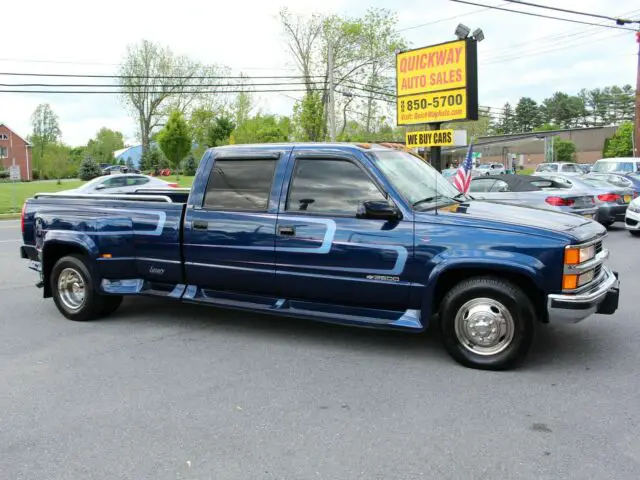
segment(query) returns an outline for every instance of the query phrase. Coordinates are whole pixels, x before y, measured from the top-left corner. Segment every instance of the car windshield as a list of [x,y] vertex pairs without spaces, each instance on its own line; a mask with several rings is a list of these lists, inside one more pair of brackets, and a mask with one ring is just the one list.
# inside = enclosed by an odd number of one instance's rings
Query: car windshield
[[435,207],[439,202],[455,202],[455,198],[461,198],[460,192],[438,172],[424,161],[406,152],[394,151],[381,151],[374,153],[376,164],[394,187],[411,205],[420,210],[424,210]]
[[617,162],[601,161],[597,161],[592,170],[592,171],[597,173],[618,172],[631,172],[635,171],[633,162]]

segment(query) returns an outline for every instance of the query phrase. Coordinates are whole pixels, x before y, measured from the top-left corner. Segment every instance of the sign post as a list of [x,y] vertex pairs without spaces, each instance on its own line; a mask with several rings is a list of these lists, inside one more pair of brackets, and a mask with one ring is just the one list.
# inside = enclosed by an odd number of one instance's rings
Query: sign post
[[21,181],[20,167],[17,165],[11,165],[9,168],[9,173],[12,184],[12,197],[11,204],[13,210],[17,211],[16,198],[15,185],[16,181]]
[[[449,42],[397,53],[396,58],[397,96],[397,125],[402,126],[425,124],[432,124],[432,130],[439,131],[442,123],[447,122],[478,119],[477,67],[477,41],[473,37]],[[440,146],[431,146],[432,166],[441,171]]]

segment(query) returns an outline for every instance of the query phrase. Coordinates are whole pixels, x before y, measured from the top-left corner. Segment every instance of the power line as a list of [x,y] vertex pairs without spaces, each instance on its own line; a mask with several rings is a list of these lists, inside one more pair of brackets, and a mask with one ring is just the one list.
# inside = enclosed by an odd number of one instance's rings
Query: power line
[[608,16],[599,14],[595,14],[556,7],[549,6],[537,4],[519,0],[505,0],[508,2],[523,5],[566,13],[604,19],[608,20],[615,21],[617,25],[623,25],[629,23],[640,23],[640,21],[636,20],[625,19]]
[[[157,91],[140,91],[134,93],[155,94],[174,94],[179,93],[218,94],[241,93],[269,93],[292,92],[307,92],[309,89],[270,89],[268,90],[255,90],[251,91],[243,90],[228,90],[208,91],[204,90],[184,91],[175,92]],[[122,92],[115,90],[36,90],[0,89],[0,93],[20,93],[43,94],[121,94]],[[324,89],[310,89],[312,91],[324,91]]]
[[510,9],[502,7],[485,5],[465,0],[451,0],[452,2],[476,6],[479,6],[491,9],[526,15],[536,17],[563,21],[573,23],[617,29],[635,32],[634,29],[621,26],[613,25],[600,24],[565,18],[546,15]]
[[257,83],[243,84],[233,83],[223,84],[219,83],[209,84],[127,84],[123,85],[117,84],[61,84],[39,83],[0,83],[0,87],[50,87],[55,88],[59,87],[64,88],[131,88],[198,88],[225,87],[240,87],[247,88],[257,86],[279,86],[288,85],[299,86],[321,84],[325,82],[314,81],[310,82],[286,82],[264,83]]
[[123,79],[183,79],[187,80],[192,79],[236,79],[240,80],[263,79],[295,79],[318,78],[325,78],[321,75],[303,76],[304,75],[278,76],[218,76],[214,75],[206,76],[172,76],[152,75],[148,76],[142,75],[115,75],[93,74],[69,74],[47,73],[30,73],[8,72],[0,72],[0,76],[46,77],[71,78],[100,78]]
[[[419,28],[436,24],[446,21],[473,14],[481,12],[487,10],[492,7],[486,7],[469,12],[441,19],[413,26],[400,29],[395,31],[394,33],[399,33],[401,32]],[[506,2],[499,4],[502,5],[506,5]]]

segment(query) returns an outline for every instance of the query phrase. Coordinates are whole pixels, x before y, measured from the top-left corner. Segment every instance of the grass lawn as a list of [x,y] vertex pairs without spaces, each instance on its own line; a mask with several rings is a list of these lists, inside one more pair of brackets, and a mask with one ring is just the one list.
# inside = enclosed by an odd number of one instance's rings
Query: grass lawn
[[[19,213],[25,200],[37,193],[43,193],[56,192],[76,188],[86,182],[75,179],[63,180],[59,186],[56,181],[39,181],[15,183],[16,184],[0,182],[0,214],[13,213]],[[163,180],[172,183],[178,183],[180,187],[191,187],[193,182],[194,177],[186,176],[181,176],[178,181],[175,175],[167,177],[158,177]]]
[[156,177],[158,178],[165,181],[172,183],[177,183],[181,187],[191,187],[193,182],[194,178],[193,176],[183,176],[181,175],[179,180],[176,179],[178,178],[174,175],[166,177]]
[[70,180],[63,180],[59,186],[56,181],[44,181],[24,182],[12,184],[13,183],[0,183],[0,214],[9,213],[20,212],[23,204],[26,199],[37,193],[43,193],[54,192],[76,188],[85,182],[72,179]]

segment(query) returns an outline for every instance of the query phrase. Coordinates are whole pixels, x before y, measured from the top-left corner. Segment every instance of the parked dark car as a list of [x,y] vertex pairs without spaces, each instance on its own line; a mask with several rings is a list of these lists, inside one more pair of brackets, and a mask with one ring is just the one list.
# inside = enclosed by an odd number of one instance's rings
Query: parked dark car
[[559,185],[564,185],[567,190],[572,192],[581,193],[589,192],[593,196],[598,210],[596,220],[607,228],[617,222],[625,222],[625,214],[629,204],[634,199],[634,192],[632,188],[619,186],[603,178],[597,178],[591,175],[579,177],[572,176],[550,175],[545,177],[553,180]]
[[591,173],[585,178],[595,178],[602,179],[616,186],[633,189],[636,196],[640,195],[640,174],[636,173],[631,173],[627,174],[621,173],[614,172],[610,173]]

